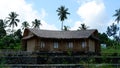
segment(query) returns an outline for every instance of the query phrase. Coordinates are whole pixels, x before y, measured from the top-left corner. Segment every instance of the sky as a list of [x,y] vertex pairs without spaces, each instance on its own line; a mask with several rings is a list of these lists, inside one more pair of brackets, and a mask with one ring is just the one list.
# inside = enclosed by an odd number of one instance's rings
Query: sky
[[77,30],[79,26],[84,23],[90,27],[87,29],[96,29],[100,32],[106,32],[107,28],[107,26],[109,26],[114,22],[115,18],[115,17],[112,16],[115,14],[115,10],[119,9],[120,7],[120,0],[0,0],[0,19],[4,19],[9,16],[7,15],[11,12],[15,12],[20,15],[18,17],[20,20],[19,24],[18,22],[18,27],[15,28],[21,28],[21,23],[27,20],[32,27],[32,23],[30,23],[36,19],[37,19],[41,20],[42,26],[40,26],[41,29],[54,30],[60,30],[61,28],[61,21],[60,21],[56,11],[59,7],[63,5],[64,6],[67,8],[68,8],[68,12],[71,14],[67,16],[69,18],[65,20],[64,23],[65,26],[69,26],[70,28],[70,30]]

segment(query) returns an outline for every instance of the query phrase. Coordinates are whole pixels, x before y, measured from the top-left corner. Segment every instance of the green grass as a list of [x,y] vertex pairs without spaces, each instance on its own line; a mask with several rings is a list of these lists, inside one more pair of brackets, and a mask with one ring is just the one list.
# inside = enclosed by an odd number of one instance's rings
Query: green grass
[[112,47],[102,48],[101,47],[101,51],[102,55],[112,55],[116,53],[119,55],[120,55],[120,46],[113,47],[111,46]]
[[104,64],[96,64],[91,66],[90,68],[113,68],[113,66],[111,65],[106,64],[102,63]]

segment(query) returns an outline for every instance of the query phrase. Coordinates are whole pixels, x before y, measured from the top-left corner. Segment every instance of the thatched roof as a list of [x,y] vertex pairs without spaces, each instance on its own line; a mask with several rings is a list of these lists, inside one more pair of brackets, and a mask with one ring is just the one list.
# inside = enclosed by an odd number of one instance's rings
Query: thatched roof
[[[44,30],[33,28],[26,28],[24,32],[26,31],[30,31],[32,33],[36,36],[42,38],[49,38],[62,39],[77,39],[84,38],[88,38],[93,35],[94,32],[98,32],[97,31],[96,29],[85,30],[73,31],[64,31],[50,30]],[[26,39],[31,37],[34,35],[32,35],[25,37],[25,35],[23,39]]]

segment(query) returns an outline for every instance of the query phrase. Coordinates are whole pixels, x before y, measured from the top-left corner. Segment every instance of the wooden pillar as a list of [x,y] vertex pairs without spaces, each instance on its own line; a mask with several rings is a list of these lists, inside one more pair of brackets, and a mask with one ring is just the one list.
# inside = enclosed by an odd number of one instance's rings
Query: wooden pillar
[[86,46],[85,52],[89,52],[89,41],[90,40],[86,39],[85,38]]

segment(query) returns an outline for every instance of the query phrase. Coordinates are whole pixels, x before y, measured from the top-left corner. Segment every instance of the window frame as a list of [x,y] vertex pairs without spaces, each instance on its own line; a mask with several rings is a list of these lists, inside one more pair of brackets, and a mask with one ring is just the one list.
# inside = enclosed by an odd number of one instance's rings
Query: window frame
[[40,43],[40,48],[45,48],[45,43],[46,42],[42,41]]
[[82,41],[81,44],[82,48],[86,48],[86,41]]
[[58,42],[54,42],[53,44],[53,48],[57,49],[58,47],[59,49],[59,45]]
[[71,48],[72,50],[73,46],[73,42],[68,42],[67,47],[67,48]]

